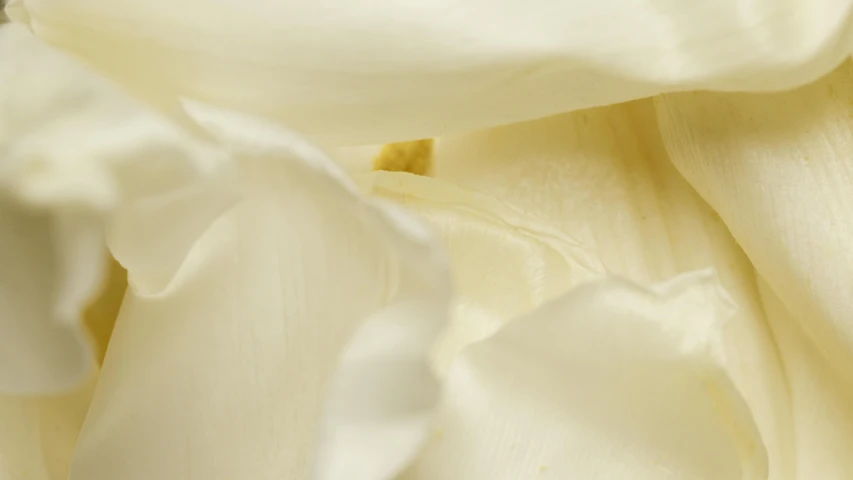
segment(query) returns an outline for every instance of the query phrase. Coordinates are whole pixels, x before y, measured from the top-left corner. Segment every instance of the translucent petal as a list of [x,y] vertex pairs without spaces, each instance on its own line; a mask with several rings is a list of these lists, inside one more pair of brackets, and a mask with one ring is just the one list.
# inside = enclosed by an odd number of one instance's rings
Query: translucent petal
[[851,0],[600,0],[529,0],[349,0],[266,0],[252,2],[251,8],[237,0],[77,0],[15,0],[8,6],[10,18],[30,24],[40,37],[67,50],[165,108],[184,96],[278,120],[296,129],[333,142],[355,145],[431,137],[644,97],[667,91],[702,89],[766,91],[798,86],[831,70],[851,52]]
[[849,247],[853,239],[853,158],[853,117],[853,65],[846,63],[829,77],[796,91],[773,95],[729,95],[702,93],[667,96],[656,102],[661,126],[672,159],[683,174],[720,214],[759,272],[798,321],[803,332],[811,338],[829,361],[846,370],[853,360],[853,305],[850,301],[850,279],[853,272],[853,251]]
[[660,480],[671,479],[766,480],[767,456],[748,409],[723,368],[718,333],[731,308],[707,272],[685,275],[649,291],[616,279],[584,285],[514,322],[489,339],[467,348],[451,366],[440,409],[437,436],[404,479],[468,479],[513,480],[551,478]]
[[713,267],[738,309],[722,332],[727,371],[752,411],[769,455],[771,479],[784,479],[792,469],[790,409],[783,371],[756,290],[753,269],[718,217],[713,213],[670,164],[658,133],[651,101],[588,110],[537,121],[463,135],[438,139],[434,179],[401,173],[379,172],[358,178],[365,191],[399,202],[419,214],[439,233],[449,248],[458,292],[450,327],[437,354],[438,365],[445,370],[455,354],[472,342],[488,337],[513,317],[524,314],[584,282],[605,278],[614,273],[644,286],[684,272]]
[[97,348],[96,353],[97,360],[102,363],[127,287],[127,271],[113,259],[109,258],[109,272],[103,287],[97,299],[86,307],[83,313],[83,320],[87,329]]
[[[29,31],[19,25],[2,25],[0,31],[0,167],[0,311],[0,393],[34,393],[67,389],[91,375],[91,351],[80,330],[80,313],[101,288],[106,266],[104,232],[116,211],[188,188],[210,190],[208,177],[218,177],[224,155],[138,105],[104,81],[33,37]],[[151,248],[157,248],[157,254],[179,264],[188,247],[176,239],[175,227],[163,216],[142,235],[162,237],[158,243],[148,246],[137,243],[135,249],[122,245],[120,260],[132,264],[133,256],[148,253],[150,263]],[[120,220],[113,229],[119,234],[124,230]],[[175,223],[186,229],[187,222]],[[224,208],[212,201],[213,207]]]
[[79,390],[57,397],[37,397],[31,398],[8,396],[0,396],[0,478],[12,480],[67,480],[68,471],[77,437],[88,407],[96,378],[92,378],[90,382],[82,386]]
[[853,403],[853,386],[847,378],[847,372],[828,361],[819,347],[810,340],[796,320],[764,281],[760,281],[759,285],[768,318],[772,321],[773,330],[782,355],[794,407],[793,415],[794,429],[797,434],[793,478],[800,479],[847,479],[853,474],[853,459],[849,454],[853,439],[853,412],[850,408]]
[[155,478],[253,479],[386,480],[405,468],[428,434],[428,421],[437,401],[437,383],[428,367],[428,351],[447,318],[450,292],[445,263],[434,249],[428,232],[395,207],[359,200],[341,172],[327,158],[291,134],[268,125],[197,104],[186,105],[192,116],[233,152],[240,168],[242,200],[204,233],[168,289],[153,297],[136,292],[127,296],[113,335],[95,398],[79,442],[70,479],[75,480],[148,480]]
[[[57,282],[61,261],[53,243],[52,222],[49,217],[20,211],[18,207],[0,203],[0,297],[0,392],[29,394],[45,391],[66,390],[87,378],[95,364],[85,335],[79,325],[57,321],[53,307],[58,287]],[[88,269],[101,269],[101,258]],[[72,274],[68,280],[75,280]]]

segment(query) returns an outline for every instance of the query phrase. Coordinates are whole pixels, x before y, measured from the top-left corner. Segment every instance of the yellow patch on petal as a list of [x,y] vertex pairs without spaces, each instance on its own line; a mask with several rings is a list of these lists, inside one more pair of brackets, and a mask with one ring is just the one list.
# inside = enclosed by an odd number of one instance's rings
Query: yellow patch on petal
[[98,297],[84,310],[83,321],[95,345],[98,363],[102,363],[127,286],[127,271],[110,256],[109,273],[105,283]]
[[433,145],[434,143],[432,139],[411,141],[386,144],[373,160],[373,171],[381,170],[390,171],[407,172],[419,175],[429,175],[432,169],[433,157]]

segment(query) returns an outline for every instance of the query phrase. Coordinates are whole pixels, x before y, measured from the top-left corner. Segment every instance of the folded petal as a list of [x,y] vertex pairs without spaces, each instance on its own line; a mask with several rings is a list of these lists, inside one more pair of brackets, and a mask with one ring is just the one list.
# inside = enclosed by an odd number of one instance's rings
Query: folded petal
[[667,148],[676,166],[720,215],[763,277],[798,321],[803,332],[808,335],[829,361],[846,371],[853,360],[853,305],[850,301],[850,279],[853,274],[853,251],[849,248],[853,239],[853,191],[850,187],[853,176],[853,143],[851,109],[853,98],[853,65],[846,63],[830,76],[816,83],[788,93],[772,95],[746,95],[701,93],[666,96],[656,103]]
[[95,377],[89,382],[74,392],[54,397],[28,397],[0,396],[0,478],[35,480],[66,480],[75,443],[85,416],[93,390]]
[[[106,267],[105,232],[116,211],[187,188],[206,189],[224,158],[223,154],[127,98],[123,93],[33,37],[29,31],[19,25],[0,25],[0,165],[0,388],[0,393],[33,393],[67,389],[90,376],[93,364],[90,349],[80,330],[80,313],[101,287]],[[165,239],[149,246],[137,244],[137,249],[123,248],[118,256],[121,262],[133,263],[131,255],[157,248],[157,253],[177,264],[190,246],[175,240],[175,224],[189,230],[186,220],[171,222],[165,217],[144,234]],[[114,229],[119,233],[126,229],[119,220]],[[151,263],[162,266],[162,259]]]
[[615,279],[584,285],[512,323],[486,341],[468,347],[452,365],[441,404],[435,439],[403,479],[523,480],[544,478],[583,479],[628,478],[642,480],[695,478],[727,480],[767,479],[767,456],[750,412],[724,368],[719,333],[732,308],[707,272],[684,275],[649,290]]
[[703,89],[764,91],[789,88],[811,80],[831,70],[850,53],[853,36],[851,0],[712,0],[690,1],[614,0],[590,1],[435,0],[401,1],[273,0],[246,5],[236,1],[186,0],[173,1],[97,0],[15,0],[7,7],[11,19],[29,23],[39,36],[81,58],[146,97],[166,106],[183,96],[276,119],[298,130],[339,143],[363,144],[423,138],[546,116],[566,111],[625,101],[668,91]]
[[361,188],[372,195],[396,201],[425,220],[440,236],[449,250],[458,293],[454,305],[453,321],[437,353],[438,370],[445,371],[457,352],[470,343],[484,339],[496,332],[506,322],[564,293],[579,282],[604,276],[604,269],[595,255],[590,253],[589,248],[563,233],[487,195],[462,189],[448,182],[406,173],[376,172],[356,179]]
[[759,285],[767,315],[771,322],[783,360],[792,400],[794,429],[796,433],[794,465],[796,469],[789,478],[802,479],[847,479],[853,474],[853,459],[849,454],[853,439],[853,413],[850,408],[853,403],[853,386],[847,377],[847,372],[827,360],[819,345],[814,343],[805,335],[797,321],[763,279]]
[[650,100],[582,111],[538,121],[439,139],[436,148],[435,179],[402,173],[378,172],[358,178],[363,187],[373,194],[399,202],[422,216],[440,235],[449,249],[458,292],[450,327],[437,354],[438,365],[446,370],[456,353],[470,343],[487,338],[516,316],[524,314],[582,283],[617,275],[642,285],[663,281],[677,274],[710,267],[715,269],[720,282],[739,309],[723,329],[722,344],[726,359],[725,368],[752,411],[771,460],[771,478],[782,479],[793,469],[790,407],[781,364],[758,297],[753,268],[720,220],[670,164],[660,138]]
[[127,296],[112,338],[99,385],[72,465],[71,480],[133,480],[203,478],[210,480],[250,479],[388,480],[406,466],[423,442],[438,395],[437,384],[428,366],[429,349],[446,320],[450,294],[447,271],[426,230],[395,207],[358,199],[342,172],[323,155],[284,130],[198,104],[186,104],[189,114],[231,151],[239,167],[242,200],[203,234],[168,289],[153,297],[137,291]]

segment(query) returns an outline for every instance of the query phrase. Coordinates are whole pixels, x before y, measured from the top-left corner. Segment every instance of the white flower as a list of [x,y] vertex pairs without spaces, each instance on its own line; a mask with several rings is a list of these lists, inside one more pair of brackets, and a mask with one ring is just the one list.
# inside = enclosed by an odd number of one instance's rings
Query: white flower
[[[853,256],[845,247],[853,238],[850,113],[853,66],[841,63],[851,53],[853,2],[844,0],[723,2],[571,1],[302,2],[271,0],[246,5],[228,1],[12,0],[8,16],[26,26],[0,27],[0,394],[0,478],[95,480],[201,479],[434,480],[635,479],[840,480],[853,476],[853,378],[845,368],[853,358],[848,295]],[[104,246],[128,271],[129,288],[101,370],[78,314],[95,294],[105,273]],[[399,162],[407,172],[366,172],[372,147],[342,147],[438,136],[432,164]],[[306,134],[349,165],[352,179],[315,147],[286,128]],[[83,390],[62,397],[34,397],[84,384]]]

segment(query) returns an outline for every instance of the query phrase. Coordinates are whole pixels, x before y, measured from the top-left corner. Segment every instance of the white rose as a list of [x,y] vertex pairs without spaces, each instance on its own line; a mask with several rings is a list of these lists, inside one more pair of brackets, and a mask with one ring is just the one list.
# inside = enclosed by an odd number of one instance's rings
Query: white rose
[[[847,295],[853,256],[845,247],[853,233],[849,127],[853,71],[848,63],[811,85],[849,55],[851,3],[842,1],[693,3],[603,2],[294,2],[165,2],[22,0],[9,4],[8,15],[69,56],[50,50],[19,26],[0,26],[0,300],[0,478],[94,480],[215,479],[421,480],[610,479],[844,479],[852,475],[853,377],[844,368],[853,358]],[[362,193],[320,150],[259,116],[305,133],[362,172],[364,151],[340,146],[438,136],[431,177],[384,171],[353,176]],[[100,373],[92,379],[97,352],[78,316],[104,277],[103,246],[128,270],[129,288]],[[588,108],[661,93],[699,89],[761,91],[798,87],[789,93],[672,93],[619,105]],[[569,111],[574,113],[468,133],[472,130]],[[67,397],[34,397],[89,382]]]

